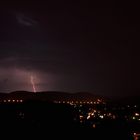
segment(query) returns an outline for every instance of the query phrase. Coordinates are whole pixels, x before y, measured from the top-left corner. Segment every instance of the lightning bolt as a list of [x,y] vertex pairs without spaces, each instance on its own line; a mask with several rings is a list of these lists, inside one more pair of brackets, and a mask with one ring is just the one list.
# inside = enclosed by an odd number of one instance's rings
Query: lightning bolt
[[36,93],[36,90],[34,80],[34,78],[31,74],[30,79],[30,81],[32,86],[33,92]]

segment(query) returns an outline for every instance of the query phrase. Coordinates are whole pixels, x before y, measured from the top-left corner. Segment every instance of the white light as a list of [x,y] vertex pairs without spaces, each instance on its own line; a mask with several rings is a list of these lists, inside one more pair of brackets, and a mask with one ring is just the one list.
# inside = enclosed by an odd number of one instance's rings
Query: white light
[[133,117],[133,120],[135,120],[135,117]]
[[139,113],[135,113],[135,116],[139,116]]
[[113,114],[110,113],[107,115],[111,116]]
[[90,119],[90,116],[87,116],[87,119]]
[[94,114],[95,113],[91,113],[92,117]]
[[102,115],[98,116],[102,119],[105,117]]
[[20,100],[20,102],[23,102],[23,100]]

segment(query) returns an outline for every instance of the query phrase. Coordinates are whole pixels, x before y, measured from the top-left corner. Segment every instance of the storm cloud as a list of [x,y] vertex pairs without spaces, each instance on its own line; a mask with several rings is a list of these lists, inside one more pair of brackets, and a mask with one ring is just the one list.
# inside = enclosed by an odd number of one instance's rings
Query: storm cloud
[[47,90],[57,90],[74,92],[81,91],[88,91],[99,94],[111,96],[117,96],[128,95],[139,92],[139,77],[140,77],[138,64],[140,59],[138,54],[139,50],[139,42],[138,38],[139,34],[139,25],[137,20],[138,14],[137,8],[132,8],[131,15],[127,8],[117,8],[111,3],[112,8],[109,8],[106,3],[106,8],[102,8],[100,4],[94,5],[80,2],[70,3],[56,2],[55,4],[52,2],[28,4],[21,1],[25,4],[13,3],[9,8],[7,5],[1,6],[0,16],[1,20],[0,27],[0,91],[27,90],[32,90],[30,84],[30,74],[34,75],[38,91]]

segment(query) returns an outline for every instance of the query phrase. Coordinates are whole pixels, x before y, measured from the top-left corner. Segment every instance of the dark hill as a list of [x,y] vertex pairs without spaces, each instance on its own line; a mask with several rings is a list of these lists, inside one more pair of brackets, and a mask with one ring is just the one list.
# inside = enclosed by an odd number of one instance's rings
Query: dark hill
[[56,100],[59,101],[57,100],[64,101],[62,100],[67,101],[93,101],[98,99],[99,97],[101,100],[101,97],[94,95],[91,93],[85,92],[71,93],[65,92],[55,91],[39,92],[36,93],[24,91],[14,91],[16,92],[12,92],[8,94],[4,94],[4,93],[0,95],[0,98],[3,99],[3,98],[10,99],[16,99],[31,100],[35,100],[52,101]]

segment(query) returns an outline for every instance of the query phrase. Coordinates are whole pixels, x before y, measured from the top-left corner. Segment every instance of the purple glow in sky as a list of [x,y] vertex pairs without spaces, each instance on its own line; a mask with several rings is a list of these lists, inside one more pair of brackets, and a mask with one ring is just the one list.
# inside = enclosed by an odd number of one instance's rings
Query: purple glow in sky
[[31,0],[28,2],[24,0],[20,0],[20,2],[16,1],[7,2],[4,4],[0,4],[0,82],[0,92],[7,92],[17,90],[23,90],[32,91],[30,79],[30,75],[33,75],[37,91],[52,90],[71,92],[86,91],[101,95],[114,96],[125,96],[140,93],[140,69],[139,64],[140,58],[139,51],[140,53],[139,32],[140,28],[139,13],[139,7],[133,7],[133,3],[123,3],[119,4],[111,2],[107,3],[106,1],[101,2],[95,1],[94,4],[87,1],[73,2],[63,1],[37,1]]
[[[33,72],[32,70],[32,72],[25,70],[17,69],[10,68],[8,69],[0,69],[0,76],[1,78],[0,83],[0,87],[2,92],[9,92],[17,90],[22,90],[33,91],[30,76],[32,75],[34,79],[34,83],[36,87],[36,89],[37,91],[52,90],[53,84],[54,86],[53,76],[51,76],[51,74],[42,73],[40,74],[37,72]],[[41,86],[39,85],[47,85],[45,86]]]

